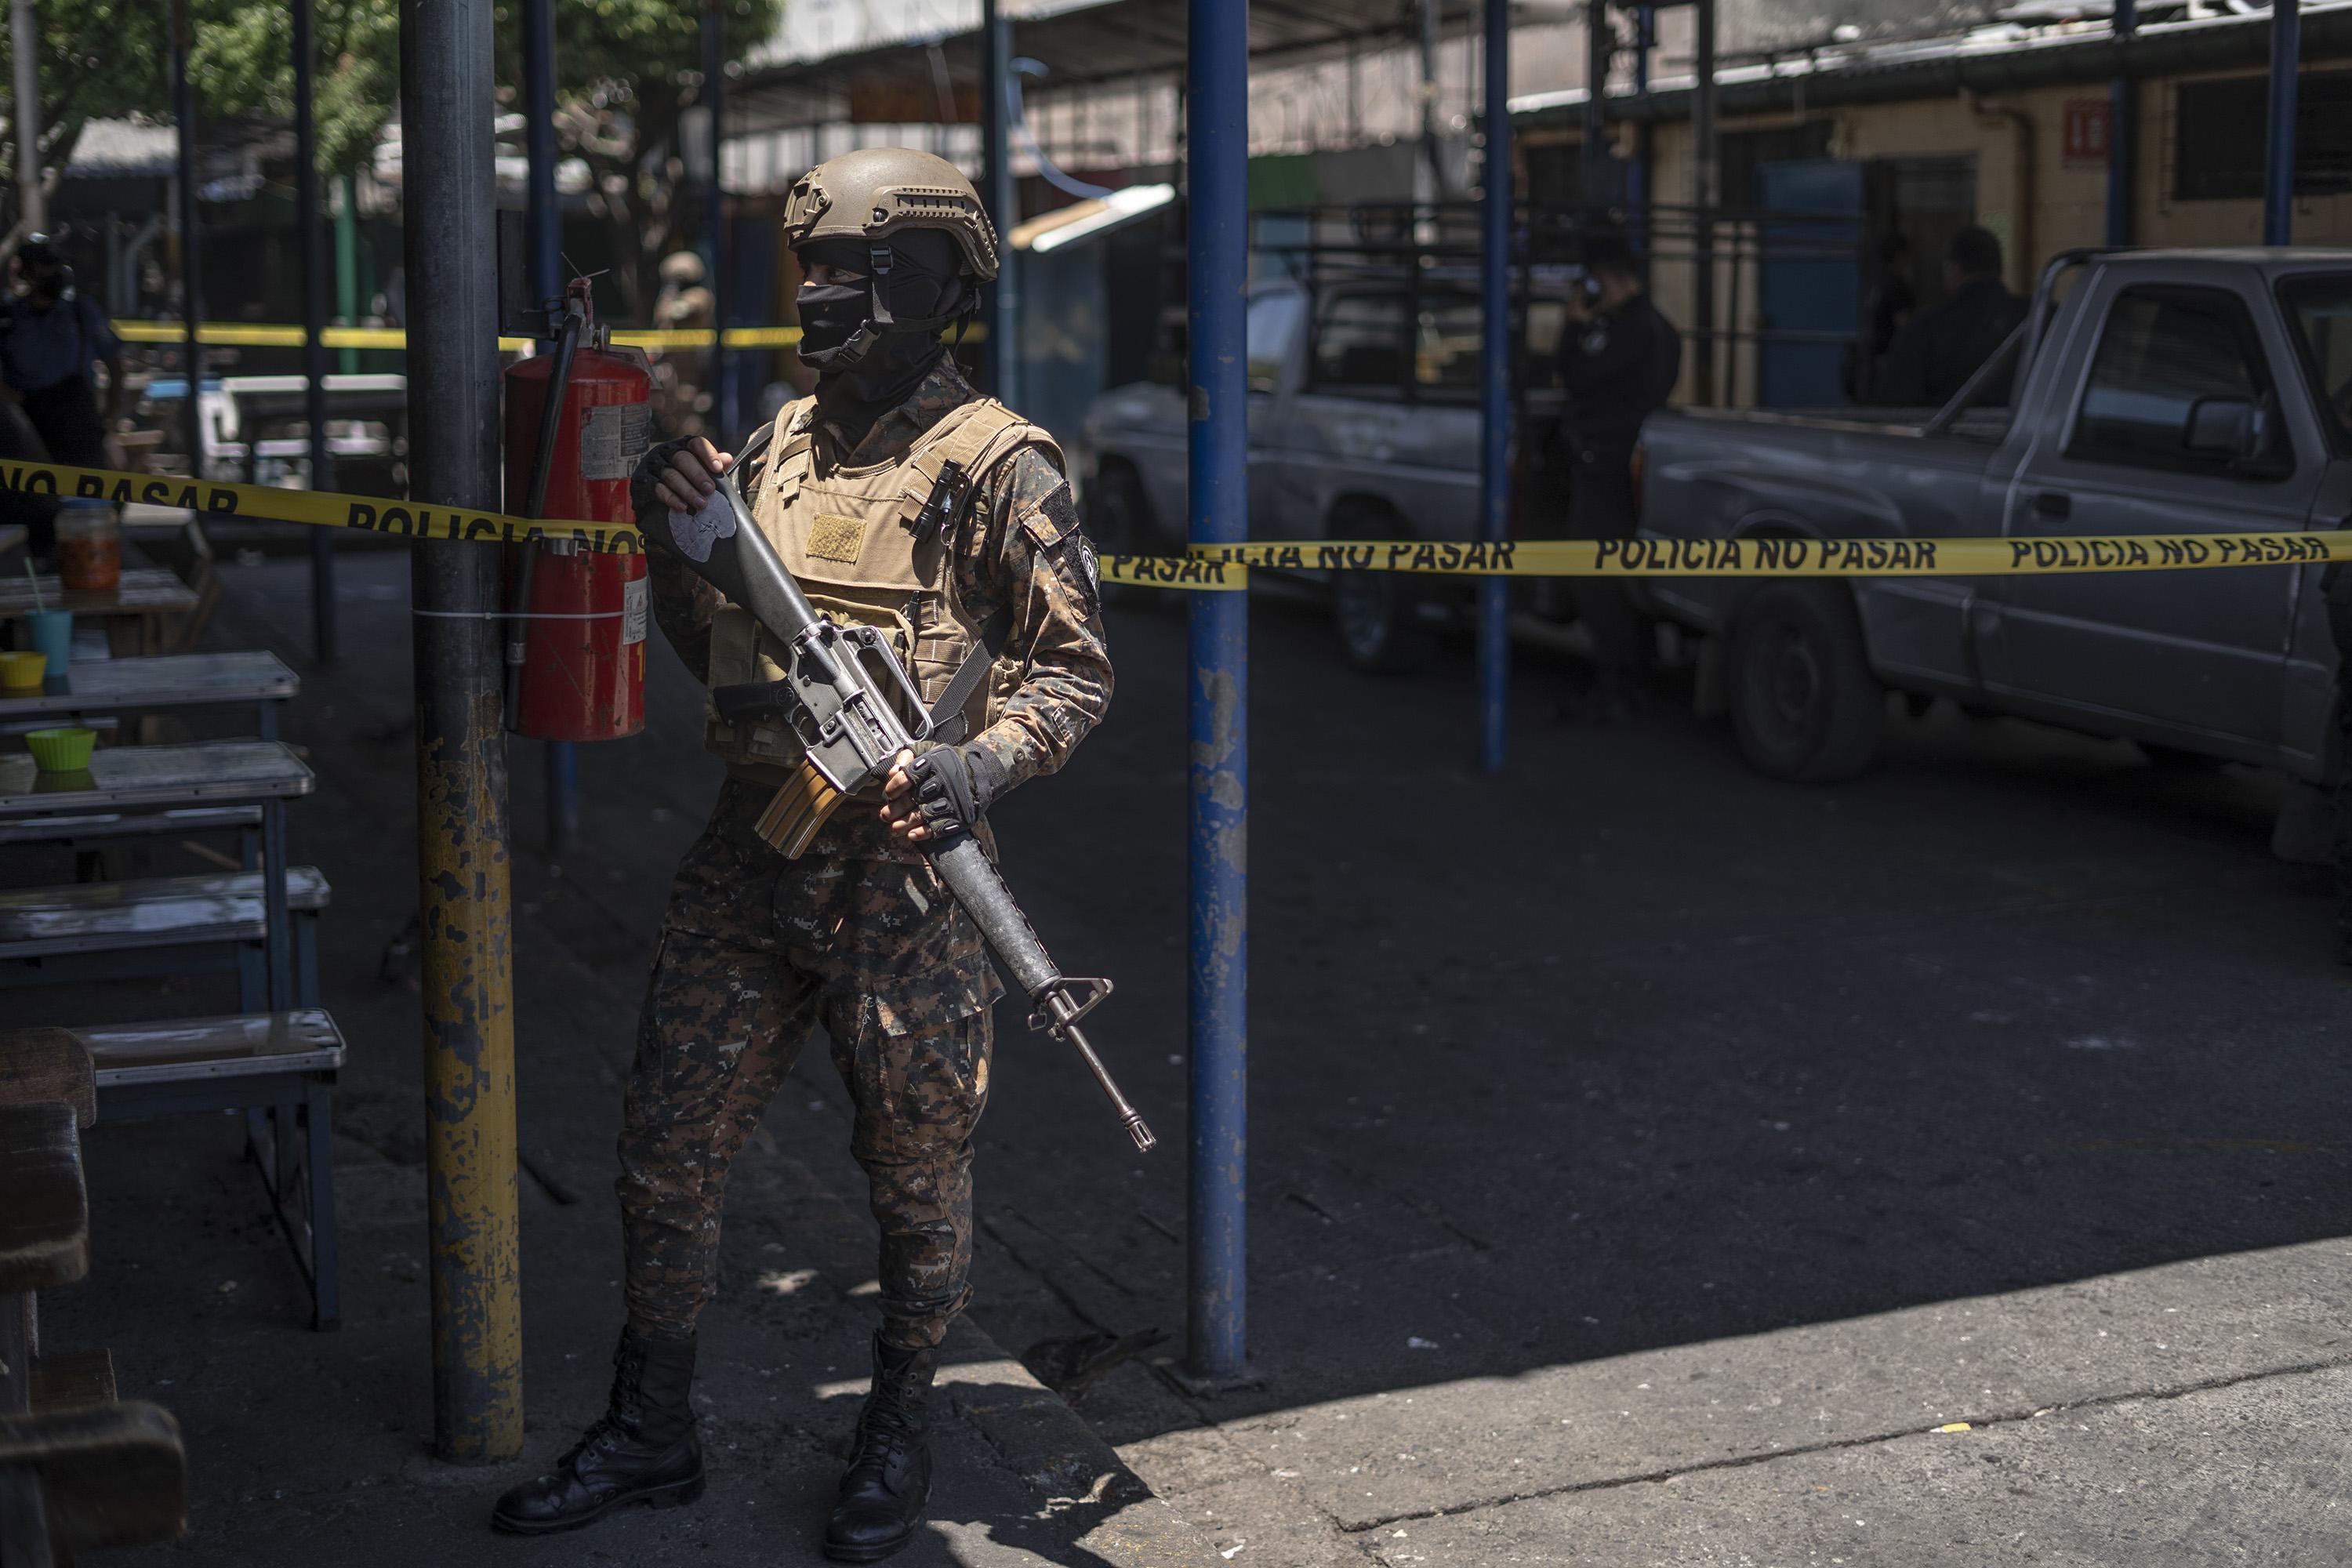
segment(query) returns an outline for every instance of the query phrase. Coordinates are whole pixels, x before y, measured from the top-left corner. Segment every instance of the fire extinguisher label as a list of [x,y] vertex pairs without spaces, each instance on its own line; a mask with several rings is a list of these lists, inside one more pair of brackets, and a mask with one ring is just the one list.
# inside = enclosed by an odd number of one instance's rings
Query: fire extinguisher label
[[649,580],[644,576],[623,583],[622,641],[624,647],[646,641],[649,602]]
[[650,441],[650,404],[625,403],[589,407],[585,412],[580,437],[581,471],[583,480],[627,479]]

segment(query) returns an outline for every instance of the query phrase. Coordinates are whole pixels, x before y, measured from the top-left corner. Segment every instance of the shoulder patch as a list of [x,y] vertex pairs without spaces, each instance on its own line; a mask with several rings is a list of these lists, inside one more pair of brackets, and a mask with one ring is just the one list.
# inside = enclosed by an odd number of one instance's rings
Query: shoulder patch
[[1080,519],[1070,487],[1065,479],[1056,483],[1051,490],[1022,511],[1020,520],[1023,527],[1040,546],[1051,548],[1080,530]]

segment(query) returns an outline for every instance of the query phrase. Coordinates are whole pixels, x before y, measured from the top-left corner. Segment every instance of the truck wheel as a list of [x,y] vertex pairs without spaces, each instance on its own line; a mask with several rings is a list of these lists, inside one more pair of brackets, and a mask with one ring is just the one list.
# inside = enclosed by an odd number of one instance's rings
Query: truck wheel
[[1342,571],[1334,574],[1330,591],[1331,608],[1344,654],[1352,667],[1370,674],[1403,674],[1426,666],[1434,651],[1435,639],[1430,628],[1418,619],[1419,599],[1406,574]]
[[1812,582],[1772,583],[1756,592],[1742,608],[1734,629],[1730,707],[1735,732],[1747,762],[1769,777],[1797,782],[1828,782],[1851,777],[1866,768],[1877,746],[1884,719],[1885,691],[1868,668],[1861,629],[1850,594],[1838,584]]

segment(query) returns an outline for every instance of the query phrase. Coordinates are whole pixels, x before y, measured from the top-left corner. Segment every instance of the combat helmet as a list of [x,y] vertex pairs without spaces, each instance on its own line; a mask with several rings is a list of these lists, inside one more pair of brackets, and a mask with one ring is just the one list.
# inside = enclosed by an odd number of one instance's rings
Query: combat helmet
[[782,226],[786,245],[795,250],[815,240],[851,239],[886,247],[891,236],[907,229],[940,229],[954,237],[971,277],[984,283],[998,273],[998,239],[975,188],[952,164],[936,155],[908,148],[875,148],[852,152],[815,166],[795,182],[788,196]]

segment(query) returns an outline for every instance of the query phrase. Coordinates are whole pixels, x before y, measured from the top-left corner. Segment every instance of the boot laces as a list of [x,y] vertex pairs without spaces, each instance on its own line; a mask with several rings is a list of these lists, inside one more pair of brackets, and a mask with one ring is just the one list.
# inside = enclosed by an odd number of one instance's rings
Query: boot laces
[[921,1439],[916,1422],[900,1400],[887,1393],[877,1393],[862,1414],[857,1430],[857,1444],[845,1479],[883,1481]]
[[644,1358],[629,1356],[625,1346],[614,1352],[614,1379],[607,1411],[594,1420],[560,1462],[563,1468],[570,1468],[579,1458],[591,1451],[614,1451],[637,1437],[643,1416],[642,1383]]

